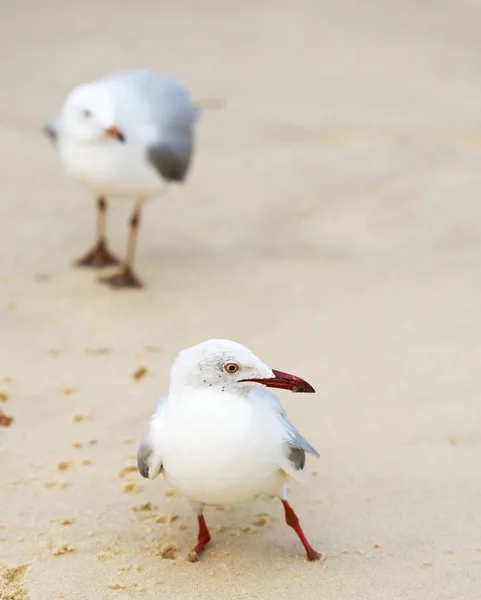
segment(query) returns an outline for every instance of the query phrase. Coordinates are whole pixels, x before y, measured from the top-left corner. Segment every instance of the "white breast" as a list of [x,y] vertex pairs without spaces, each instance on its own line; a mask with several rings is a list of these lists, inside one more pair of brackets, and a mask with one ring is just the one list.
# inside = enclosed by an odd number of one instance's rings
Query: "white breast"
[[82,184],[97,194],[143,198],[159,193],[166,184],[152,166],[147,162],[145,149],[131,140],[123,144],[115,140],[106,140],[101,142],[89,143],[79,142],[74,139],[64,135],[60,135],[58,141],[58,150],[60,158],[68,174]]
[[162,459],[165,478],[171,486],[193,500],[207,504],[231,504],[244,501],[260,493],[279,494],[286,478],[280,470],[285,432],[282,423],[276,414],[254,403],[246,397],[220,392],[200,391],[187,398],[169,402],[162,414],[152,424],[151,433],[157,453]]

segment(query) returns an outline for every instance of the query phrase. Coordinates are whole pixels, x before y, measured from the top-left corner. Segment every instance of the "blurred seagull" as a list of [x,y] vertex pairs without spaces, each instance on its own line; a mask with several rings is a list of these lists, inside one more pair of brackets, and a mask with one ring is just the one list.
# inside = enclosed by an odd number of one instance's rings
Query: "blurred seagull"
[[105,223],[108,196],[132,198],[136,203],[130,219],[130,233],[125,261],[120,272],[101,280],[115,287],[137,287],[141,285],[133,270],[133,265],[137,233],[140,222],[142,201],[163,191],[168,183],[185,181],[191,162],[194,143],[194,128],[201,110],[192,104],[187,89],[174,79],[145,70],[123,72],[76,87],[69,93],[58,113],[44,125],[44,131],[54,143],[63,166],[68,174],[95,194],[97,198],[97,240],[92,250],[75,263],[82,266],[103,267],[118,264],[119,260],[109,251],[106,240]]
[[266,388],[286,389],[295,392],[315,393],[312,386],[300,378],[270,368],[248,349],[240,344],[226,340],[209,340],[180,352],[171,369],[169,392],[160,398],[146,434],[138,450],[138,467],[142,477],[155,479],[161,472],[170,486],[188,498],[198,518],[198,542],[187,558],[195,562],[211,538],[203,514],[205,505],[229,505],[245,501],[259,494],[279,497],[284,507],[286,523],[295,530],[305,548],[307,559],[313,561],[322,557],[309,543],[287,498],[287,483],[290,478],[298,480],[304,467],[307,453],[319,456],[317,452],[299,433],[287,417],[277,397]]

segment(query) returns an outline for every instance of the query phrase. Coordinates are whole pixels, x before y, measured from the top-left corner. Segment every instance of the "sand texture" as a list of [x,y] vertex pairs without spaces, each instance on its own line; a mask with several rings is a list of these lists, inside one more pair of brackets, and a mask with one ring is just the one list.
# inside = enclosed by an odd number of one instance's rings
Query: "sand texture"
[[[27,2],[2,4],[0,11],[0,390],[0,554],[0,596],[1,600],[193,599],[408,600],[479,600],[481,585],[481,98],[480,90],[481,4],[470,0],[427,2],[222,0]],[[326,561],[309,565],[293,532],[283,523],[280,503],[262,500],[205,512],[214,540],[200,563],[185,560],[196,539],[196,523],[185,502],[159,481],[144,481],[135,470],[135,452],[158,396],[166,390],[170,364],[177,350],[211,337],[228,337],[249,346],[272,367],[302,376],[319,391],[316,396],[281,393],[289,416],[321,455],[308,461],[304,485],[292,486],[291,500],[313,545],[328,556]],[[197,100],[221,99],[224,108],[205,112],[199,126],[197,152],[188,183],[145,207],[139,241],[137,269],[146,286],[143,291],[113,291],[97,283],[98,273],[72,268],[72,261],[92,245],[95,228],[94,199],[66,178],[41,126],[73,84],[118,70],[145,66],[177,76],[189,86]],[[113,251],[124,253],[130,203],[113,201],[107,226]]]

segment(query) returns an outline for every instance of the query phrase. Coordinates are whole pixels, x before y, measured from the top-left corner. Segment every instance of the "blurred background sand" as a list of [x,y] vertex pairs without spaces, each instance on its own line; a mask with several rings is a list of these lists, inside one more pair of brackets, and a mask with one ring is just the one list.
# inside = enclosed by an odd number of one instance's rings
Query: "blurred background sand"
[[[0,564],[32,566],[9,583],[3,571],[1,598],[88,600],[99,598],[257,599],[478,600],[481,581],[481,356],[481,101],[480,97],[481,5],[473,0],[384,2],[380,0],[302,1],[52,2],[27,1],[0,7],[0,220],[0,388],[3,411],[16,420],[0,432]],[[184,561],[196,535],[195,520],[181,498],[169,496],[163,482],[147,482],[129,468],[157,397],[167,389],[169,365],[179,349],[217,335],[246,343],[271,366],[299,374],[317,387],[317,396],[281,396],[291,418],[322,455],[307,464],[305,486],[293,486],[291,499],[313,544],[329,556],[323,564],[307,564],[295,535],[283,524],[279,503],[260,501],[207,514],[215,539],[199,564]],[[226,108],[206,113],[199,126],[198,150],[188,183],[146,207],[139,243],[137,270],[147,285],[145,291],[114,292],[97,284],[96,273],[71,268],[71,262],[94,242],[95,201],[65,178],[53,150],[38,131],[73,85],[120,69],[148,67],[175,75],[188,85],[196,99],[221,98]],[[124,253],[130,204],[119,202],[109,214],[112,249]],[[172,540],[179,547],[177,560],[159,557],[161,547]],[[260,512],[270,513],[265,527],[252,525]],[[130,375],[140,366],[149,370],[140,381]],[[90,415],[87,421],[74,423],[74,415]],[[150,502],[153,510],[128,510]]]

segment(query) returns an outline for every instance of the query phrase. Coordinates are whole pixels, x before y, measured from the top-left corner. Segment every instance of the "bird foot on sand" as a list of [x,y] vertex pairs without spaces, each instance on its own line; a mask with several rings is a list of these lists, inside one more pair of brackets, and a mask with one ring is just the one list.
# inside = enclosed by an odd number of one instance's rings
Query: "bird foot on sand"
[[306,552],[306,559],[311,562],[316,561],[324,561],[326,557],[323,553],[318,552],[313,549],[310,550]]
[[200,554],[194,550],[188,553],[187,558],[188,561],[194,563],[199,561],[200,559]]
[[130,268],[126,265],[120,272],[113,275],[100,278],[100,281],[114,288],[141,288],[142,286],[140,281]]
[[120,260],[109,251],[105,242],[101,241],[95,245],[93,249],[74,262],[76,266],[86,267],[103,268],[119,264]]

